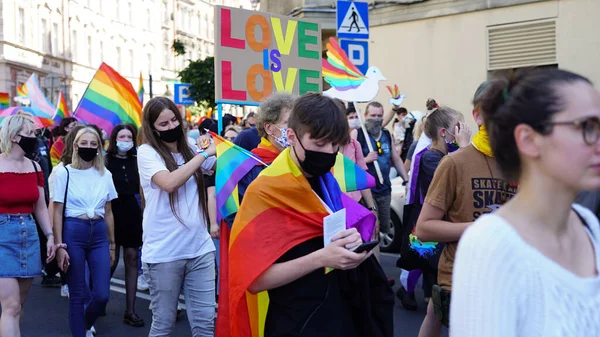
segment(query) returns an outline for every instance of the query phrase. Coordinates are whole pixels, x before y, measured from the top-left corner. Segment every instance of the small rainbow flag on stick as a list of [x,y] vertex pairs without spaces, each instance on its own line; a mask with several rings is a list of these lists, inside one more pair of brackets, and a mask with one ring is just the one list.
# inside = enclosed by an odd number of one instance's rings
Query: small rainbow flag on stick
[[17,91],[17,95],[21,97],[27,97],[27,89],[25,84],[21,85],[23,86],[17,86],[16,91]]
[[340,153],[338,153],[332,172],[339,185],[342,192],[351,192],[359,190],[362,190],[374,187],[376,184],[375,178],[357,165],[348,158]]
[[9,107],[10,105],[9,93],[0,93],[0,109],[5,109]]
[[65,97],[62,91],[60,91],[59,94],[58,102],[56,111],[53,117],[53,119],[56,123],[60,123],[60,122],[63,118],[70,117],[70,113],[69,113]]
[[268,166],[250,152],[228,141],[214,133],[209,131],[216,145],[217,159],[216,177],[215,184],[217,208],[217,222],[220,223],[222,219],[237,212],[239,205],[238,183],[258,162]]
[[110,134],[115,126],[122,123],[130,123],[139,128],[141,124],[141,106],[138,95],[130,82],[123,77],[116,71],[105,63],[102,63],[89,84],[74,113],[74,116],[83,121],[91,124],[95,124]]
[[145,90],[143,84],[143,79],[141,71],[140,73],[139,80],[138,93],[137,91],[139,101],[141,106],[143,106],[143,102]]

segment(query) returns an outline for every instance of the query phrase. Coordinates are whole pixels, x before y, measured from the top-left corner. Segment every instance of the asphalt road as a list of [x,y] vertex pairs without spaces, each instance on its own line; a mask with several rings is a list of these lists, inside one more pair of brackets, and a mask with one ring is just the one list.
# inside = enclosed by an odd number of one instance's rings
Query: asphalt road
[[[22,325],[22,337],[70,337],[68,321],[68,299],[60,297],[60,288],[43,288],[40,284],[40,279],[35,279],[25,306],[25,315]],[[122,323],[123,315],[125,309],[124,268],[121,261],[119,266],[111,283],[111,295],[107,310],[107,315],[99,319],[96,324],[97,336],[126,337],[148,336],[151,320],[151,312],[149,308],[149,296],[147,292],[138,292],[136,307],[137,314],[144,319],[146,323],[145,327],[139,328],[131,327]],[[419,310],[412,312],[405,310],[396,299],[394,314],[395,337],[416,337],[421,323],[425,314],[425,304],[421,291],[416,294],[419,301]],[[383,254],[382,259],[382,266],[389,277],[398,280],[400,270],[395,267],[395,256]],[[186,337],[191,335],[187,319],[183,317],[175,326],[172,337]],[[443,336],[447,336],[446,331]]]

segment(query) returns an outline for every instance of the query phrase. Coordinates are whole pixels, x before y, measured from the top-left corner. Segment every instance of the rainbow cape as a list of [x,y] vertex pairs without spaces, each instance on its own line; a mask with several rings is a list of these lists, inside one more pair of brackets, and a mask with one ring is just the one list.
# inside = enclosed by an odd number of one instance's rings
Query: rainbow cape
[[38,79],[36,74],[34,72],[25,84],[27,96],[26,96],[30,101],[30,107],[38,110],[44,113],[46,117],[50,118],[55,114],[56,108],[46,97],[41,89],[39,85]]
[[[267,139],[263,137],[257,148],[253,149],[251,152],[255,155],[263,160],[267,164],[271,164],[280,153],[280,151]],[[263,164],[257,163],[257,166]]]
[[367,189],[376,186],[375,178],[368,173],[342,154],[338,153],[334,167],[332,168],[332,172],[343,192],[350,192]]
[[9,107],[10,105],[9,93],[0,93],[0,109],[5,109]]
[[346,53],[339,45],[336,39],[331,36],[326,46],[327,50],[327,59],[323,58],[322,61],[322,74],[325,81],[338,90],[344,91],[358,87],[366,78],[356,66],[349,59]]
[[145,90],[144,88],[143,81],[142,73],[140,72],[139,80],[138,91],[137,93],[140,104],[141,105],[143,106],[143,102]]
[[52,167],[54,167],[60,163],[62,154],[64,150],[65,146],[63,139],[63,137],[59,137],[56,142],[54,142],[50,150],[50,156]]
[[[219,294],[225,300],[220,301],[216,337],[264,337],[264,325],[268,308],[268,295],[266,291],[253,296],[247,291],[248,287],[283,254],[298,244],[323,235],[323,218],[329,214],[320,199],[314,194],[310,184],[292,160],[289,147],[281,153],[259,176],[248,188],[233,225],[229,239],[229,259],[222,260],[222,275]],[[364,241],[370,241],[376,219],[372,213],[342,193],[333,175],[329,173],[322,177],[320,182],[324,197],[324,202],[334,211],[346,208],[346,228],[357,228]]]
[[60,91],[59,94],[58,103],[56,111],[53,117],[53,119],[56,123],[60,123],[60,122],[63,118],[70,117],[70,113],[69,113],[65,97],[62,91]]
[[133,88],[131,83],[112,68],[105,63],[102,63],[89,84],[74,113],[77,118],[89,124],[95,124],[110,134],[116,125],[124,123],[129,123],[135,125],[138,129],[141,124],[141,112],[142,110],[138,95]]

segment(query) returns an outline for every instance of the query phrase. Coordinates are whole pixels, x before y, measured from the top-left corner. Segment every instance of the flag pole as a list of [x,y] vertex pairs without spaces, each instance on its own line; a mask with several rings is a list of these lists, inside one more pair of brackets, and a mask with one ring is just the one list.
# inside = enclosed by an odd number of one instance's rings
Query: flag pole
[[[359,108],[357,107],[355,102],[353,102],[355,108],[357,113],[358,118],[360,123],[361,129],[365,137],[365,141],[366,141],[369,151],[370,152],[374,152],[374,149],[372,143],[371,143],[369,135],[365,126],[364,121]],[[383,176],[378,162],[376,159],[373,163],[379,180],[382,185],[384,184]]]

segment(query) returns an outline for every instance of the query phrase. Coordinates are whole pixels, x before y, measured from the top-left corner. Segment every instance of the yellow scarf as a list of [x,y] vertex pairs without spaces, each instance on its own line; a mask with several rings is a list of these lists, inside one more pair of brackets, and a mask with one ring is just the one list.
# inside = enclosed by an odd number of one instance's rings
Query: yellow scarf
[[492,158],[494,157],[492,151],[487,131],[485,127],[486,126],[481,126],[478,133],[474,136],[472,142],[476,149],[485,155]]

